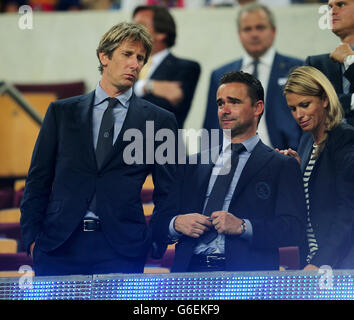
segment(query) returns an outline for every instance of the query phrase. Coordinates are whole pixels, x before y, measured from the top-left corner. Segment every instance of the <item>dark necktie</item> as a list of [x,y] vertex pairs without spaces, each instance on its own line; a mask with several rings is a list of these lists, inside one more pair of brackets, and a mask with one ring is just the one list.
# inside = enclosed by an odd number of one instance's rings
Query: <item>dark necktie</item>
[[113,108],[119,101],[115,98],[108,98],[109,103],[107,108],[104,113],[103,116],[100,127],[99,132],[96,150],[96,158],[98,169],[100,169],[105,159],[112,149],[113,147],[114,122]]
[[[222,210],[225,198],[229,189],[231,183],[238,163],[239,157],[239,153],[246,148],[242,144],[232,144],[231,147],[232,151],[231,156],[231,160],[226,161],[221,171],[228,172],[227,174],[218,175],[211,191],[208,201],[204,210],[203,214],[209,216],[215,211]],[[214,227],[205,233],[199,238],[202,242],[207,244],[216,238],[218,234]],[[230,162],[231,161],[231,168],[230,166]]]
[[[343,93],[347,94],[351,94],[354,93],[354,82],[348,79],[343,75],[345,79],[345,88],[343,88]],[[354,45],[351,45],[351,49],[354,50]]]
[[254,69],[252,75],[256,78],[258,79],[258,67],[259,61],[258,59],[254,59],[253,61]]
[[[103,163],[105,159],[110,152],[113,148],[114,121],[113,108],[119,101],[115,98],[108,98],[108,106],[103,115],[100,127],[99,132],[96,150],[96,160],[98,169],[100,170]],[[94,194],[90,204],[89,209],[91,212],[96,213],[96,194]]]

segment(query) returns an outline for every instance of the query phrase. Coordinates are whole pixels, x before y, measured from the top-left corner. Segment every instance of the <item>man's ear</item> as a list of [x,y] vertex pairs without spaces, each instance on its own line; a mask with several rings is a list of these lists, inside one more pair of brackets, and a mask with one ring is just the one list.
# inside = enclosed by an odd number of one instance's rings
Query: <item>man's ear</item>
[[104,67],[107,65],[108,60],[110,60],[107,54],[103,52],[99,52],[99,59],[101,63]]
[[260,100],[258,100],[255,104],[255,115],[259,117],[264,111],[264,102]]
[[155,33],[155,41],[158,40],[156,41],[164,42],[167,36],[167,34],[165,33]]

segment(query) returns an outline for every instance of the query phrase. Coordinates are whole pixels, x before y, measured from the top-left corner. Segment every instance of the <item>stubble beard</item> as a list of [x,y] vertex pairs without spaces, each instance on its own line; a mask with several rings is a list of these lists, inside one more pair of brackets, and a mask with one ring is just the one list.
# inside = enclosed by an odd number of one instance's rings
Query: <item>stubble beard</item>
[[[228,130],[226,131],[231,132],[231,138],[234,138],[242,135],[248,131],[252,126],[253,124],[252,120],[250,120],[246,122],[239,122],[236,118],[235,120],[235,125],[231,128],[230,129],[222,128],[223,130]],[[220,126],[222,127],[221,124],[220,122]]]

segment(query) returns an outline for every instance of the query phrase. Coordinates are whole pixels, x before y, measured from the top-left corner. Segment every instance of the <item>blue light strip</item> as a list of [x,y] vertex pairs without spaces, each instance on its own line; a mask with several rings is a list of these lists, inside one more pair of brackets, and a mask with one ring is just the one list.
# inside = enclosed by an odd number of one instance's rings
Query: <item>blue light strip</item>
[[33,277],[33,289],[20,289],[18,281],[13,278],[7,278],[0,279],[0,299],[13,300],[142,300],[272,300],[354,300],[354,270],[333,270],[333,276],[331,276],[331,286],[325,288],[321,287],[322,275],[315,272],[294,271],[254,272],[242,272],[238,273],[230,272],[211,273],[157,274],[124,274],[59,277]]

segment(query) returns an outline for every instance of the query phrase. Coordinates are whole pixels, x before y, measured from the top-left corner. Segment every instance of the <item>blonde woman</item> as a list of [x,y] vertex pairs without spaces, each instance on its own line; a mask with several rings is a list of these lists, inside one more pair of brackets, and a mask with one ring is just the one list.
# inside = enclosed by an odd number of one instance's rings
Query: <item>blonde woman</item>
[[284,94],[293,117],[304,132],[297,152],[293,150],[276,150],[282,153],[296,158],[300,163],[303,174],[304,188],[306,197],[308,218],[307,223],[307,242],[302,251],[304,270],[311,270],[316,269],[323,265],[328,265],[334,268],[354,268],[354,234],[353,230],[354,212],[354,127],[344,123],[343,118],[343,111],[334,88],[327,78],[317,69],[307,66],[303,66],[295,69],[290,75],[284,88]]

